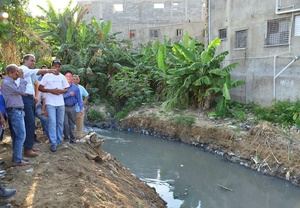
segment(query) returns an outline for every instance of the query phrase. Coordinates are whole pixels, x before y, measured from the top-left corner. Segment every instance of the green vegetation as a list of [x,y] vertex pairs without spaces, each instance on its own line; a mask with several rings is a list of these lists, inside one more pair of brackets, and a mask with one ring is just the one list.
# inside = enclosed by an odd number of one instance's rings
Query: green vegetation
[[[0,53],[0,66],[4,66],[9,63],[19,63],[20,57],[26,53],[35,53],[39,64],[49,63],[54,56],[62,60],[63,70],[71,70],[81,76],[82,83],[90,92],[92,102],[96,104],[105,103],[112,107],[115,117],[120,119],[126,116],[129,112],[142,105],[154,102],[163,103],[167,110],[177,108],[182,109],[192,107],[201,108],[205,110],[213,108],[216,116],[226,116],[229,112],[230,95],[229,90],[244,83],[232,80],[229,74],[236,64],[224,65],[223,61],[229,52],[216,53],[217,47],[221,44],[221,39],[215,39],[206,48],[203,43],[185,34],[181,41],[174,43],[170,41],[148,43],[137,48],[132,48],[131,43],[127,41],[118,39],[116,34],[111,33],[112,23],[93,19],[89,21],[82,21],[86,10],[78,6],[68,7],[62,12],[57,12],[48,0],[48,8],[39,8],[44,12],[44,16],[33,18],[26,12],[26,6],[20,1],[6,1],[0,5],[0,9],[8,11],[11,16],[8,23],[0,25],[1,51],[7,51],[11,47],[14,60]],[[96,119],[96,112],[90,112],[90,119]],[[189,123],[187,118],[184,122]]]
[[105,116],[104,113],[98,111],[94,109],[90,109],[87,113],[87,119],[92,122],[100,122],[105,120]]
[[277,123],[284,126],[290,126],[295,125],[300,126],[300,119],[299,115],[300,111],[300,101],[295,102],[283,101],[278,101],[270,107],[262,108],[264,107],[255,106],[253,110],[258,119],[262,120],[271,121],[269,122]]

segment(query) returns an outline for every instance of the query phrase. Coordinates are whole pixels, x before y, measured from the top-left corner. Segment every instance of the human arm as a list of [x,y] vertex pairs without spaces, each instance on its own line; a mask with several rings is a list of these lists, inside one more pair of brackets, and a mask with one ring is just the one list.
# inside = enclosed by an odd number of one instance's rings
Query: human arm
[[77,90],[75,92],[76,99],[81,113],[82,111],[83,113],[83,102],[81,94],[79,89],[77,86]]
[[41,84],[40,84],[38,88],[39,90],[40,91],[45,93],[49,93],[53,94],[58,95],[65,93],[67,90],[68,89],[56,89],[58,88],[54,89],[49,89],[45,88],[45,86]]
[[37,103],[39,99],[39,89],[38,91],[39,86],[39,82],[37,81],[35,81],[34,84],[34,94],[35,92],[34,99],[35,103]]
[[4,80],[2,84],[2,93],[7,95],[8,96],[13,95],[11,94],[25,95],[26,85],[27,85],[27,81],[25,81],[22,77],[20,80],[20,84],[17,86],[13,80]]
[[48,111],[47,113],[46,107],[45,98],[43,97],[41,97],[41,102],[42,106],[41,111],[43,115],[48,116]]
[[26,66],[23,65],[19,68],[21,68],[24,74],[24,77],[26,77],[34,75],[43,75],[47,73],[56,73],[56,70],[54,69],[30,69]]
[[88,102],[89,94],[85,88],[83,86],[79,85],[79,86],[81,93],[81,94],[84,99],[83,98],[83,103],[85,106]]

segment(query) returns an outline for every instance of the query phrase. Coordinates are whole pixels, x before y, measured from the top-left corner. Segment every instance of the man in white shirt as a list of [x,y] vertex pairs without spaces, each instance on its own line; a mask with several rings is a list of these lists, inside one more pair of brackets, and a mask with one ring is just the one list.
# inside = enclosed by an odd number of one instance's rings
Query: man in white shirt
[[[32,80],[32,75],[37,74],[43,74],[51,72],[53,72],[53,70],[43,69],[34,69],[35,63],[35,56],[32,54],[26,54],[23,58],[23,65],[19,67],[22,69],[24,76],[25,81],[27,81],[27,84],[24,97],[23,95],[22,97],[24,105],[25,118],[24,116],[25,123],[26,133],[26,138],[24,144],[24,156],[29,157],[33,157],[38,156],[37,149],[33,148],[35,136],[35,102],[34,97],[35,93],[34,88],[34,84]],[[19,80],[16,80],[16,84],[18,85]]]
[[56,70],[56,73],[51,73],[44,75],[41,81],[39,86],[39,90],[44,93],[45,102],[48,115],[48,131],[49,139],[51,144],[50,149],[52,152],[56,152],[57,148],[57,145],[61,144],[62,140],[64,120],[65,108],[64,99],[63,95],[67,90],[69,84],[66,79],[65,76],[60,73],[61,63],[59,60],[54,60],[52,63],[52,68]]

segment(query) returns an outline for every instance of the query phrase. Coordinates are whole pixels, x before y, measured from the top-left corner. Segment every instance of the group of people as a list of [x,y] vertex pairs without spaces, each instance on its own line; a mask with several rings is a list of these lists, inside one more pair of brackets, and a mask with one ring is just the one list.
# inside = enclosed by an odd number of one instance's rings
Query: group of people
[[[34,147],[36,139],[35,128],[35,119],[36,115],[40,119],[43,129],[44,134],[49,138],[50,148],[51,152],[56,152],[63,139],[75,144],[76,138],[82,136],[84,116],[84,101],[87,102],[88,93],[83,86],[79,85],[80,79],[78,75],[74,75],[71,71],[64,72],[64,76],[61,72],[61,62],[57,59],[53,61],[50,70],[45,67],[41,67],[41,69],[34,69],[36,60],[34,54],[28,54],[23,57],[23,65],[19,67],[15,64],[11,64],[6,67],[6,75],[2,81],[1,90],[1,95],[4,99],[0,100],[0,108],[1,116],[5,119],[0,119],[1,125],[4,125],[4,120],[7,119],[12,139],[12,161],[14,166],[21,166],[29,164],[29,161],[24,159],[23,156],[28,157],[35,157],[39,155],[39,149]],[[76,134],[74,131],[76,125]],[[1,196],[1,187],[0,189],[0,198]]]

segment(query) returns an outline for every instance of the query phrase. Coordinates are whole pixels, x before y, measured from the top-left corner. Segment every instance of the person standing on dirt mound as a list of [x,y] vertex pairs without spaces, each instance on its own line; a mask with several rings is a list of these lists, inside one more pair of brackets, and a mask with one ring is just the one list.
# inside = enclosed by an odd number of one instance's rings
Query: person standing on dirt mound
[[65,110],[65,106],[63,94],[65,93],[70,86],[65,77],[65,76],[60,73],[61,68],[61,64],[60,60],[54,60],[52,63],[52,67],[56,72],[56,73],[44,75],[41,81],[39,86],[39,90],[44,93],[45,102],[48,115],[48,131],[49,139],[51,144],[50,149],[53,153],[57,151],[57,145],[61,144],[62,140],[63,128]]
[[[35,57],[33,54],[26,54],[23,58],[23,65],[19,67],[22,69],[24,75],[24,79],[27,81],[27,85],[25,90],[25,94],[22,95],[24,106],[25,118],[26,136],[24,144],[24,156],[29,157],[34,157],[38,156],[38,150],[33,147],[35,139],[35,93],[34,84],[32,78],[33,75],[40,74],[52,73],[53,71],[54,70],[44,69],[34,69],[35,63],[36,62]],[[16,80],[17,85],[19,84],[19,80],[20,79]]]
[[78,105],[79,109],[79,114],[83,114],[83,103],[79,88],[73,82],[73,74],[70,70],[65,73],[65,76],[70,86],[65,94],[64,92],[65,111],[64,126],[64,139],[69,141],[71,143],[75,143],[76,140],[74,134],[75,125],[76,117],[76,105]]
[[[6,71],[7,75],[2,82],[1,91],[5,101],[6,110],[8,117],[8,121],[11,134],[13,154],[12,159],[14,165],[19,166],[30,164],[27,161],[23,160],[23,156],[22,151],[26,135],[25,125],[24,118],[24,104],[22,99],[22,95],[24,95],[26,90],[27,82],[23,77],[22,69],[21,71],[16,64],[11,64],[6,67]],[[19,87],[15,82],[18,78],[20,80]]]
[[[80,138],[84,136],[83,133],[84,126],[85,108],[81,111],[79,106],[77,103],[75,108],[76,112],[76,137]],[[81,98],[82,98],[84,106],[87,104],[89,96],[89,94],[85,88],[81,85],[78,83],[80,83],[80,79],[79,75],[73,75],[73,80],[75,85],[78,86],[80,93]]]

